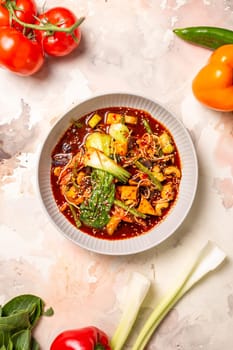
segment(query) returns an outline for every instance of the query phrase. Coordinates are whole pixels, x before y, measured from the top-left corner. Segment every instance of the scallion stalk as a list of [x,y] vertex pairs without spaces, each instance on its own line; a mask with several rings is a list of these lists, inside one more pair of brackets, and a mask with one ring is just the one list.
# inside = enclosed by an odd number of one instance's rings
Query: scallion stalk
[[140,217],[144,219],[146,218],[146,215],[140,212],[136,209],[128,206],[123,202],[117,199],[115,199],[114,202],[114,204],[118,206],[131,214],[137,217]]
[[171,291],[167,293],[162,300],[157,306],[147,320],[140,332],[131,350],[143,350],[146,346],[155,330],[174,305],[182,298],[182,296],[200,280],[211,271],[215,270],[218,266],[222,263],[226,256],[224,252],[212,242],[209,241],[199,253],[192,265],[190,267],[188,271],[186,271],[181,280]]
[[126,308],[125,308],[118,326],[110,342],[112,350],[121,350],[134,324],[138,314],[140,308],[148,292],[151,283],[149,279],[143,275],[137,272],[134,272],[130,280],[129,284],[127,288],[126,299]]
[[147,119],[143,118],[142,121],[145,128],[148,134],[152,134],[152,132],[151,128]]
[[79,220],[73,205],[71,203],[67,203],[69,204],[69,207],[71,211],[72,216],[73,216],[75,223],[78,229],[81,225],[81,224],[80,220]]
[[138,169],[144,173],[147,174],[151,181],[157,188],[160,192],[161,191],[163,187],[160,181],[155,177],[151,171],[140,162],[138,161],[136,161],[135,164]]

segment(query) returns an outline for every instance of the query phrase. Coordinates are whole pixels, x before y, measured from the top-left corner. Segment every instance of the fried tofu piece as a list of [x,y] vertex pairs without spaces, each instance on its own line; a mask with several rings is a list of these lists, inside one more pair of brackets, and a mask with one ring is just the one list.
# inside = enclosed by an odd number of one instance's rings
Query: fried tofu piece
[[137,186],[133,186],[123,185],[122,186],[118,186],[117,189],[120,194],[121,200],[124,201],[128,200],[135,201],[137,200],[138,187]]
[[100,116],[96,113],[95,113],[88,122],[88,124],[91,128],[95,128],[95,127],[101,120],[102,119],[101,116]]
[[173,174],[174,175],[178,178],[182,177],[181,176],[181,173],[179,169],[175,166],[169,166],[164,169],[164,173],[165,175],[169,175]]
[[140,203],[137,209],[138,211],[144,214],[155,215],[156,215],[155,209],[153,207],[149,201],[143,196],[142,195],[140,202]]
[[171,142],[171,139],[168,133],[164,132],[159,136],[159,140],[162,150],[162,152],[165,154],[170,154],[174,151],[174,147]]
[[117,140],[113,141],[113,147],[114,153],[118,155],[125,156],[127,154],[128,148],[128,143],[126,142],[115,141]]
[[155,207],[155,211],[157,216],[162,216],[162,210],[168,208],[169,204],[168,202],[165,202],[161,203],[157,203]]
[[123,118],[124,117],[120,114],[114,113],[108,113],[107,116],[106,123],[108,124],[112,124],[121,123],[121,122]]
[[171,183],[167,183],[169,184],[164,185],[161,192],[161,198],[164,199],[168,200],[169,201],[174,199],[175,194],[174,189]]
[[138,118],[135,116],[126,115],[125,118],[125,123],[130,124],[134,124],[135,126],[138,122]]
[[121,221],[121,217],[119,216],[115,216],[113,215],[110,219],[106,226],[106,228],[108,235],[113,235],[114,231],[118,228],[117,227]]

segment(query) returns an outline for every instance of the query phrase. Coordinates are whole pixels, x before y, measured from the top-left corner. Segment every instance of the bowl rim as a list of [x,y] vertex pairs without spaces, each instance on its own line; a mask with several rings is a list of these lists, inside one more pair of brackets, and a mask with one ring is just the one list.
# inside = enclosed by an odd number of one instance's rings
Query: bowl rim
[[[181,120],[158,101],[141,95],[121,92],[112,92],[110,93],[99,94],[83,100],[73,107],[65,111],[59,119],[55,123],[49,131],[43,141],[40,150],[37,165],[37,189],[42,206],[49,219],[62,235],[70,240],[74,243],[83,248],[96,253],[107,255],[129,255],[143,252],[159,245],[171,236],[182,224],[191,209],[196,194],[198,182],[198,161],[193,141],[189,132]],[[181,185],[183,180],[183,174],[177,199],[169,212],[168,216],[152,229],[144,234],[131,238],[115,240],[110,240],[93,237],[83,232],[70,223],[59,210],[55,202],[52,192],[50,187],[49,193],[45,195],[44,187],[42,188],[41,170],[43,165],[45,148],[48,147],[55,130],[60,129],[62,124],[66,124],[66,128],[61,132],[59,137],[53,142],[53,149],[59,139],[67,129],[70,123],[68,116],[74,114],[77,110],[86,105],[91,105],[89,113],[103,107],[91,108],[92,104],[100,100],[102,104],[105,101],[117,99],[121,100],[127,99],[134,104],[135,100],[150,106],[154,106],[164,115],[175,123],[175,127],[179,129],[181,134],[189,148],[189,153],[192,165],[192,179],[189,174],[189,180],[192,185],[188,192],[188,201],[186,197],[186,206],[178,221],[177,219],[173,224],[172,228],[164,225],[169,217],[175,210],[180,200],[181,190]],[[181,161],[181,165],[183,168],[183,156],[177,144],[177,140],[174,136],[169,127],[156,116],[152,115],[153,118],[163,124],[171,133],[176,143]],[[166,230],[164,234],[160,234],[160,238],[156,240],[152,237],[152,233],[162,229]],[[51,152],[48,157],[49,163],[49,169],[51,164],[50,158]],[[126,105],[123,106],[139,109],[141,108]],[[111,107],[110,103],[105,107]],[[48,178],[45,186],[48,186]],[[60,220],[56,217],[60,214]],[[85,114],[80,114],[80,118]]]

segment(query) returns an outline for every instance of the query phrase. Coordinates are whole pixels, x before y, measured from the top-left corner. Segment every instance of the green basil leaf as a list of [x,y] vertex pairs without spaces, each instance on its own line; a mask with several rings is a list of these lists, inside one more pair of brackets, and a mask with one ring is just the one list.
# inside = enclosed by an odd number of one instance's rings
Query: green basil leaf
[[29,318],[28,312],[26,311],[18,311],[20,312],[3,317],[5,316],[0,317],[0,331],[5,332],[15,332],[21,329],[31,328],[31,324]]
[[10,338],[7,346],[7,350],[14,350],[13,343],[11,339]]
[[33,337],[32,339],[31,346],[31,350],[39,350],[40,348],[39,344]]
[[10,340],[10,333],[6,331],[0,331],[0,350],[3,345],[7,346]]
[[4,346],[6,345],[4,345],[0,347],[0,350],[9,350]]
[[15,313],[19,311],[27,311],[29,314],[29,318],[31,325],[33,327],[43,313],[43,309],[44,305],[43,300],[35,295],[25,294],[26,295],[21,295],[16,297],[12,299],[2,307],[2,314],[3,316],[7,316]]
[[13,335],[12,336],[12,340],[14,347],[15,350],[31,350],[31,332],[28,328],[27,330],[23,330],[18,332]]
[[54,315],[54,311],[52,307],[49,308],[43,312],[43,315],[46,316],[50,316]]

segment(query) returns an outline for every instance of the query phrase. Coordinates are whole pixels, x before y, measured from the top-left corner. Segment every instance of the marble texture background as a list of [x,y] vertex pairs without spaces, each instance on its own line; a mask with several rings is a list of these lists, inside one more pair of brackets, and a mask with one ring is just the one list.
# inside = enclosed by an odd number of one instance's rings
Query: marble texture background
[[[50,342],[61,330],[94,324],[112,335],[121,315],[120,296],[133,271],[139,271],[151,279],[152,286],[143,306],[141,322],[181,273],[192,255],[209,240],[215,241],[228,255],[227,262],[217,271],[197,286],[179,302],[164,321],[149,343],[148,349],[185,350],[232,350],[233,346],[233,248],[233,113],[222,113],[209,110],[199,104],[192,95],[191,84],[193,77],[208,59],[210,51],[184,43],[173,35],[172,28],[196,25],[210,25],[232,28],[233,14],[233,2],[229,0],[107,0],[51,0],[45,4],[47,8],[60,5],[70,8],[79,16],[87,17],[82,26],[82,40],[79,48],[68,57],[59,59],[50,58],[39,73],[31,77],[23,78],[1,69],[0,74],[0,244],[0,304],[20,293],[33,293],[42,297],[48,306],[53,306],[55,313],[52,318],[43,318],[37,328],[35,334],[43,350],[49,349]],[[36,170],[39,152],[47,134],[56,121],[67,111],[84,99],[103,93],[120,91],[140,94],[159,101],[182,121],[191,133],[198,154],[200,177],[195,202],[186,220],[172,237],[157,247],[143,253],[122,257],[103,256],[82,249],[65,239],[55,228],[42,209],[37,189]],[[125,348],[130,350],[135,331]],[[41,8],[44,1],[36,1]]]

